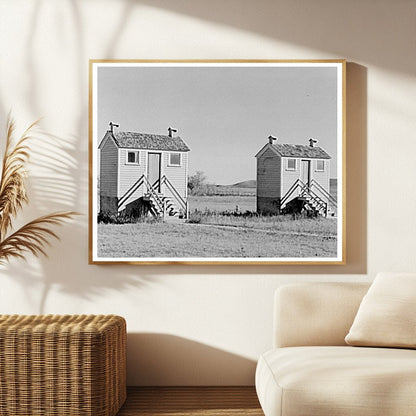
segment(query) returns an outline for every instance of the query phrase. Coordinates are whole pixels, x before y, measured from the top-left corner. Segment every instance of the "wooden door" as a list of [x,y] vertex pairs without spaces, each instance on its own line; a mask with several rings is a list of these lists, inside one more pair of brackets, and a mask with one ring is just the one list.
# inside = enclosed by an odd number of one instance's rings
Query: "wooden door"
[[161,166],[161,154],[159,153],[148,153],[148,160],[147,173],[148,179],[150,183],[154,188],[157,192],[160,192],[160,188]]
[[311,178],[310,177],[311,174],[310,169],[311,161],[309,160],[301,160],[301,181],[306,185],[309,187]]

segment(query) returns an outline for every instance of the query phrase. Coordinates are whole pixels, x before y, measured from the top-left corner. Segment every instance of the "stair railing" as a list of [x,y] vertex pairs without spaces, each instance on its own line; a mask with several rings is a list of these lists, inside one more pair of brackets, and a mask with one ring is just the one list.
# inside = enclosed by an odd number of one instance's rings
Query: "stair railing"
[[145,175],[143,175],[144,179],[144,183],[145,183],[147,188],[147,192],[152,196],[153,201],[159,210],[162,212],[164,211],[164,203],[163,199],[159,196],[159,194],[153,186]]
[[294,192],[299,188],[303,189],[306,185],[299,179],[297,179],[294,183],[289,189],[281,200],[280,203],[280,207],[283,207],[284,204],[289,201],[289,199]]
[[164,212],[165,206],[165,202],[163,197],[161,197],[157,189],[159,185],[164,185],[168,188],[177,204],[179,208],[183,210],[184,214],[187,215],[188,206],[187,202],[180,194],[171,182],[165,175],[161,178],[157,180],[154,184],[151,184],[146,175],[143,174],[125,193],[118,201],[118,209],[142,186],[146,186],[147,192],[152,198],[156,206],[160,211],[160,212]]
[[161,183],[162,183],[160,178],[159,178],[152,184],[151,184],[154,191],[158,193],[160,193],[161,189]]
[[161,183],[166,185],[167,187],[178,204],[179,208],[183,209],[186,214],[187,207],[187,203],[186,202],[179,193],[174,186],[166,176],[164,175],[161,180]]
[[120,208],[133,194],[135,192],[143,185],[145,179],[145,175],[143,174],[126,192],[119,200],[118,203],[118,208]]
[[328,205],[317,193],[312,190],[310,186],[305,185],[302,189],[300,193],[300,196],[309,196],[311,199],[316,205],[316,209],[319,211],[324,210],[322,211],[326,214],[324,215],[327,216],[328,209]]
[[280,205],[281,207],[289,201],[295,191],[299,191],[298,192],[297,196],[303,197],[308,196],[311,201],[310,205],[313,206],[312,203],[315,204],[314,208],[319,211],[323,211],[326,217],[328,210],[328,205],[317,193],[312,190],[312,183],[306,184],[298,178],[289,189],[281,200]]
[[316,187],[318,192],[320,192],[324,197],[328,199],[328,202],[336,208],[337,208],[337,199],[332,195],[318,182],[314,180],[312,180],[311,183],[311,188],[314,187]]

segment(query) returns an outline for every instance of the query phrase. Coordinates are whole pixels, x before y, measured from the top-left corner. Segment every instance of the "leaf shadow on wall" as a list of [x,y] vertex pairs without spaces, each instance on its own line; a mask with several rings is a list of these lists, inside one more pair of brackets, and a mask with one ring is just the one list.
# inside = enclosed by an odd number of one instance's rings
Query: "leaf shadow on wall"
[[[39,313],[47,311],[47,299],[51,288],[87,299],[108,289],[121,290],[126,287],[139,287],[156,284],[159,275],[222,274],[226,275],[281,274],[347,274],[366,273],[367,265],[366,245],[367,181],[367,80],[366,68],[350,62],[347,67],[347,210],[348,218],[347,241],[347,266],[339,266],[149,266],[139,269],[134,266],[89,266],[95,270],[90,275],[86,270],[88,247],[87,215],[77,218],[75,222],[58,229],[63,242],[54,244],[48,252],[51,260],[40,260],[40,269],[14,262],[8,269],[8,273],[21,283],[29,299],[35,292],[31,290],[33,285],[44,284],[43,293],[40,300],[32,299],[31,302],[39,302]],[[55,210],[81,210],[85,214],[88,176],[88,106],[86,95],[88,84],[85,54],[85,35],[79,2],[69,0],[66,4],[69,19],[76,34],[77,52],[70,69],[74,76],[69,82],[73,83],[77,96],[86,98],[79,101],[79,107],[71,136],[63,137],[59,134],[44,134],[33,148],[32,162],[38,173],[31,176],[31,217]],[[294,43],[298,41],[299,26],[287,25],[269,25],[273,16],[261,16],[263,8],[258,8],[260,15],[252,20],[251,13],[241,14],[247,7],[252,8],[247,1],[240,10],[236,1],[222,3],[220,8],[224,13],[213,12],[211,6],[200,1],[192,3],[176,0],[172,2],[125,0],[123,12],[103,54],[104,58],[113,58],[135,5],[145,4],[199,17],[204,20],[219,20],[225,25],[240,27],[276,39],[280,36]],[[44,114],[40,98],[42,93],[38,77],[49,69],[42,59],[36,59],[36,36],[39,30],[39,14],[42,10],[42,2],[37,1],[33,9],[30,34],[27,40],[25,53],[27,66],[28,90],[26,94],[33,120]],[[264,11],[271,7],[281,18],[290,12],[284,4],[273,5],[269,2],[264,5]],[[333,47],[322,42],[319,47],[334,53]],[[0,103],[0,110],[5,120],[6,111],[4,103]],[[346,52],[347,46],[344,41],[344,48],[337,49]],[[299,17],[310,18],[302,13]],[[297,19],[302,28],[302,20]]]
[[[30,205],[19,214],[19,221],[28,221],[35,217],[54,211],[67,210],[82,211],[83,215],[78,217],[73,221],[55,229],[62,241],[51,240],[52,245],[47,250],[49,259],[27,256],[28,262],[12,260],[0,273],[19,283],[25,296],[16,307],[16,313],[21,313],[20,304],[28,303],[27,310],[36,310],[40,313],[56,313],[47,306],[48,297],[52,289],[67,294],[74,295],[76,299],[90,299],[109,289],[121,291],[127,287],[145,287],[149,281],[145,273],[138,276],[132,269],[127,270],[125,266],[99,267],[100,271],[89,274],[85,269],[88,262],[88,228],[86,211],[88,201],[85,197],[88,189],[88,104],[86,92],[88,91],[88,73],[85,58],[85,36],[79,2],[71,0],[61,4],[59,8],[75,29],[76,55],[71,63],[73,77],[67,81],[74,85],[73,92],[84,99],[80,100],[76,119],[72,125],[74,129],[70,135],[52,134],[41,130],[37,132],[35,140],[31,141],[31,162],[28,183]],[[45,4],[40,1],[35,1],[31,13],[29,35],[26,40],[25,61],[26,90],[23,95],[33,120],[45,115],[42,101],[43,87],[51,88],[42,84],[42,75],[50,71],[47,60],[39,59],[36,47],[37,38],[43,29],[41,25]],[[7,115],[6,104],[0,101],[0,118],[4,125]],[[48,113],[41,123],[48,130]],[[108,313],[117,313],[109,303]],[[156,284],[156,279],[152,277],[152,284]],[[66,50],[63,42],[62,51]],[[79,313],[84,312],[80,306]],[[58,312],[65,313],[65,309]]]
[[[27,262],[12,260],[5,270],[8,276],[20,283],[28,302],[41,313],[55,313],[56,311],[47,308],[48,295],[52,289],[70,295],[75,295],[77,299],[91,299],[109,289],[121,291],[129,287],[145,287],[149,281],[145,275],[138,275],[126,272],[126,266],[100,267],[100,273],[86,273],[85,268],[88,262],[87,255],[88,228],[86,215],[82,214],[71,221],[66,222],[60,227],[53,228],[60,237],[60,241],[50,239],[51,246],[47,248],[48,258],[41,257],[37,259],[28,254]],[[52,211],[61,210],[76,209],[74,201],[79,190],[75,172],[78,168],[77,156],[79,152],[74,152],[73,138],[66,139],[42,132],[31,143],[31,164],[35,169],[35,173],[29,175],[30,219],[23,209],[22,216],[25,221]],[[109,305],[108,313],[117,313],[117,305]],[[32,290],[39,286],[43,289],[39,290]],[[151,284],[156,284],[155,278]],[[58,312],[65,313],[65,309]],[[41,293],[40,297],[34,294]]]

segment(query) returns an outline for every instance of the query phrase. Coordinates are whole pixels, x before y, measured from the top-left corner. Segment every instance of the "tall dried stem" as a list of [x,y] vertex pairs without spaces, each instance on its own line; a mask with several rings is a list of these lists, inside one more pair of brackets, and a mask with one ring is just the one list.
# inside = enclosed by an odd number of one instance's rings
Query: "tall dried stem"
[[32,131],[37,122],[29,126],[14,145],[13,140],[15,125],[9,115],[7,127],[6,144],[3,158],[0,182],[0,263],[4,263],[12,257],[23,258],[26,251],[36,255],[42,254],[46,255],[45,248],[49,243],[50,238],[59,238],[57,234],[49,228],[58,224],[78,214],[74,212],[59,212],[46,215],[31,221],[7,237],[7,233],[12,229],[12,220],[28,201],[25,183],[27,175],[26,165],[29,158],[29,148],[26,142],[31,138]]

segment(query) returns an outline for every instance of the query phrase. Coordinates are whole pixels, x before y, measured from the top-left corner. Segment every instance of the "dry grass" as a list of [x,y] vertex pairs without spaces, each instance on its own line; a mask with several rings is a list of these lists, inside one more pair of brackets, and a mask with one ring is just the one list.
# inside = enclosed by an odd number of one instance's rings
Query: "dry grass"
[[153,224],[140,223],[122,225],[98,224],[98,257],[152,258],[163,257],[170,258],[185,257],[189,258],[196,257],[231,257],[252,258],[273,257],[280,258],[293,257],[297,258],[310,257],[334,257],[336,253],[336,239],[323,235],[300,233],[295,233],[268,228],[252,228],[208,225],[159,223]]
[[189,196],[189,207],[190,211],[198,210],[203,211],[207,210],[219,212],[229,210],[234,210],[238,205],[238,209],[242,211],[256,211],[256,196],[254,195],[242,196],[244,195],[212,195],[210,196]]
[[193,216],[197,217],[198,221],[194,221],[200,224],[239,227],[255,230],[271,231],[289,233],[300,233],[309,235],[316,234],[336,239],[337,223],[335,218],[307,218],[303,217],[299,218],[294,218],[290,215],[284,216],[246,216],[222,215],[218,213],[206,211],[202,213],[191,214],[191,222]]
[[31,221],[10,234],[13,219],[28,201],[25,184],[27,174],[26,167],[29,157],[29,149],[26,142],[31,138],[33,128],[38,122],[32,124],[16,142],[13,138],[15,126],[10,116],[7,127],[5,152],[3,156],[2,169],[0,181],[0,263],[4,263],[12,257],[23,258],[26,252],[30,252],[35,255],[41,254],[46,255],[45,248],[48,244],[51,237],[58,239],[58,235],[49,228],[59,224],[75,215],[75,212],[60,212],[45,215]]
[[256,197],[252,195],[209,195],[189,196],[192,223],[144,223],[116,225],[98,224],[98,257],[121,258],[204,258],[208,257],[217,258],[297,258],[314,257],[327,258],[336,256],[337,242],[337,222],[335,218],[301,218],[293,219],[291,215],[285,216],[230,215],[235,211],[237,206],[240,213],[255,213]]

